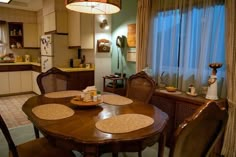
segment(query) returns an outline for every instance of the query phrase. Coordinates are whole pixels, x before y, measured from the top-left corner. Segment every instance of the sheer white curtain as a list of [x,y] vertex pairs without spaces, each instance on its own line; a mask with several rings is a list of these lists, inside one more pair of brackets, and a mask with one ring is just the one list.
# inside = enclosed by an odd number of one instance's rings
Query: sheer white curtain
[[[152,42],[152,67],[154,75],[160,84],[164,83],[168,85],[176,86],[181,90],[186,91],[188,86],[192,83],[196,88],[197,86],[199,93],[202,86],[207,86],[207,82],[208,78],[211,73],[211,70],[208,65],[213,62],[219,62],[224,64],[222,68],[219,69],[217,74],[220,85],[219,84],[220,91],[225,91],[224,81],[225,83],[225,60],[224,31],[225,15],[224,4],[217,3],[213,0],[205,1],[181,0],[170,3],[172,1],[156,0],[154,1],[160,1],[156,14],[154,14]],[[219,94],[226,94],[224,92]]]
[[7,39],[7,25],[5,21],[0,21],[0,57],[6,54]]
[[228,108],[229,117],[227,127],[225,133],[224,143],[222,151],[222,154],[226,157],[235,157],[236,155],[236,103],[236,1],[234,0],[226,0],[226,39],[226,48],[227,76],[227,98],[229,107]]

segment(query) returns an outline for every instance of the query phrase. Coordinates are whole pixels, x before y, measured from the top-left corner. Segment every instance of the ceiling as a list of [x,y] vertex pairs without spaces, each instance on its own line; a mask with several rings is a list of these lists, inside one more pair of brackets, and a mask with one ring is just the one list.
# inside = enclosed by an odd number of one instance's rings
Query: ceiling
[[42,0],[13,0],[8,4],[4,4],[0,3],[1,8],[2,7],[5,7],[19,9],[33,11],[37,11],[41,9],[42,9]]

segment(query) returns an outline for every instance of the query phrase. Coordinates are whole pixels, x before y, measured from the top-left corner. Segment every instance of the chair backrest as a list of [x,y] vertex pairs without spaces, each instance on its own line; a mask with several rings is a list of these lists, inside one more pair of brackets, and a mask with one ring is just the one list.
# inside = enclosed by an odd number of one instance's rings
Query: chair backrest
[[227,111],[225,107],[219,107],[214,101],[209,101],[209,102],[201,106],[192,116],[188,118],[181,124],[179,126],[175,132],[173,144],[171,146],[170,153],[169,157],[189,157],[187,156],[196,157],[207,157],[212,151],[219,138],[223,135],[228,119],[228,115]]
[[18,155],[16,147],[14,143],[7,127],[7,126],[2,117],[0,113],[0,127],[3,133],[4,137],[5,137],[8,144],[8,146],[13,155],[13,157],[18,157]]
[[44,73],[39,74],[37,78],[37,83],[41,92],[41,94],[45,94],[46,93],[60,91],[67,90],[68,84],[69,75],[65,72],[64,72],[57,68],[53,67]]
[[155,91],[156,85],[155,81],[150,77],[143,71],[140,72],[135,74],[129,77],[128,81],[127,82],[127,88],[126,97],[138,100],[147,103],[150,101],[151,97]]

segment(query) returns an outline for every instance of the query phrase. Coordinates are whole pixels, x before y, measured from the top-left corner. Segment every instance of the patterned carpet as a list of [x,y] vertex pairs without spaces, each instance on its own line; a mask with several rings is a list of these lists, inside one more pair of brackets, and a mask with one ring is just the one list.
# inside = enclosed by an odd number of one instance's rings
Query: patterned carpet
[[4,97],[0,97],[0,113],[6,123],[8,127],[8,128],[12,128],[17,127],[23,125],[29,124],[31,123],[27,118],[25,114],[23,112],[21,108],[24,102],[29,98],[33,96],[35,96],[35,94],[23,94],[25,95],[8,96]]

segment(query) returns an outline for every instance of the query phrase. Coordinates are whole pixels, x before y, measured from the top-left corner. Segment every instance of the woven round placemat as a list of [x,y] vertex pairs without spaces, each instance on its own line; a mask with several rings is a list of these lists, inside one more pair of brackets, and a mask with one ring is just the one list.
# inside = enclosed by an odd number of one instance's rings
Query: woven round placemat
[[102,95],[103,102],[108,104],[115,105],[125,105],[130,104],[134,101],[130,99],[122,96],[109,94],[110,95]]
[[69,90],[65,91],[61,91],[55,92],[47,93],[43,96],[50,98],[62,98],[76,96],[81,94],[82,92],[81,91],[73,90]]
[[122,114],[124,115],[120,115],[109,118],[102,120],[101,120],[96,123],[96,128],[101,131],[109,133],[125,133],[137,130],[151,125],[155,122],[154,121],[152,118],[145,115],[139,114]]
[[45,105],[41,105],[33,108],[32,111],[38,118],[46,120],[57,120],[69,117],[73,115],[74,113],[74,111],[70,108],[64,105],[60,104],[43,104]]

